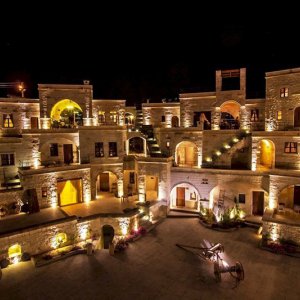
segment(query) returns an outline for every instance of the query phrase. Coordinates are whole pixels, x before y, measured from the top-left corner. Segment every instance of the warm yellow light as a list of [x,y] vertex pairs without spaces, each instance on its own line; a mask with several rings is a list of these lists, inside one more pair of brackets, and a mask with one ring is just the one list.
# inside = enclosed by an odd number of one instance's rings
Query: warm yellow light
[[66,106],[67,109],[71,110],[75,107],[73,105],[70,105]]
[[233,140],[234,143],[236,143],[240,140],[238,138],[234,137]]
[[232,209],[230,212],[230,219],[234,219],[235,215],[235,209]]
[[22,255],[21,246],[19,244],[15,244],[9,248],[8,251],[8,255],[10,259],[12,259],[18,256],[21,256]]
[[52,248],[56,249],[57,248],[61,247],[62,245],[63,244],[67,242],[67,235],[64,233],[60,233],[56,235],[52,240],[51,244]]
[[239,213],[239,218],[241,218],[241,219],[245,218],[246,215],[244,211],[240,210]]
[[219,156],[221,155],[221,152],[220,151],[216,151],[216,155]]
[[211,157],[207,157],[206,160],[207,162],[211,162],[212,160],[212,158]]
[[230,145],[226,144],[224,146],[225,149],[230,149],[231,148]]

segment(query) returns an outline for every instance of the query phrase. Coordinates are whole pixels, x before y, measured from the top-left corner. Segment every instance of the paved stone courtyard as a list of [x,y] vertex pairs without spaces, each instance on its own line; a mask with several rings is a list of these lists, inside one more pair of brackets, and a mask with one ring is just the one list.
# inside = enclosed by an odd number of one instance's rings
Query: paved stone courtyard
[[[166,219],[166,220],[143,238],[131,244],[125,253],[109,256],[107,250],[101,250],[92,256],[82,255],[75,256],[40,268],[34,268],[30,262],[25,262],[12,266],[3,270],[3,276],[0,282],[0,299],[126,299],[265,299],[299,299],[298,284],[300,277],[300,259],[269,253],[258,248],[259,239],[256,235],[256,230],[251,228],[244,228],[234,232],[227,233],[217,232],[201,227],[197,219]],[[245,270],[245,279],[238,287],[234,288],[234,280],[228,275],[222,275],[223,282],[216,284],[213,274],[213,265],[200,259],[196,256],[176,247],[176,243],[199,245],[202,239],[207,239],[214,243],[221,242],[225,248],[225,259],[230,264],[238,260],[242,262]]]

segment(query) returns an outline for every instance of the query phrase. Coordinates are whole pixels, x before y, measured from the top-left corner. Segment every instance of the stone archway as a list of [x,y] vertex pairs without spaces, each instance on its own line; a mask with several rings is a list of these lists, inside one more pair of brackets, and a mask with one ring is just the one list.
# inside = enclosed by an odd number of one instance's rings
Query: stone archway
[[75,102],[69,99],[65,99],[58,102],[52,107],[50,117],[51,115],[51,122],[52,128],[72,128],[83,125],[83,113],[81,107]]
[[191,166],[189,167],[197,166],[198,164],[197,150],[197,146],[192,142],[188,141],[184,141],[179,143],[176,147],[175,156],[175,162],[180,166]]
[[174,127],[179,127],[179,118],[176,116],[172,116],[171,122],[171,126]]
[[170,195],[170,202],[171,208],[181,208],[189,210],[197,210],[199,209],[198,204],[200,200],[201,197],[197,189],[191,184],[187,182],[183,182],[176,184],[172,189]]
[[110,196],[113,196],[118,197],[118,180],[117,175],[113,173],[110,171],[105,171],[97,175],[96,182],[96,197],[99,198],[102,194],[102,196],[106,194],[104,193],[108,193],[113,194]]
[[109,249],[109,245],[112,243],[114,236],[114,228],[110,225],[104,225],[102,228],[103,244],[103,248],[105,249]]
[[295,108],[294,113],[294,127],[300,127],[300,107],[296,107],[298,108]]
[[266,139],[264,139],[259,142],[259,147],[258,145],[259,150],[258,167],[262,168],[266,168],[269,169],[274,168],[275,164],[275,147],[274,143],[270,140]]
[[221,108],[220,128],[221,129],[239,129],[240,127],[240,104],[235,101],[227,101],[221,105],[220,110]]
[[284,205],[285,208],[294,209],[300,210],[300,184],[295,184],[297,185],[290,185],[281,190],[280,195],[279,193],[278,201],[279,205]]

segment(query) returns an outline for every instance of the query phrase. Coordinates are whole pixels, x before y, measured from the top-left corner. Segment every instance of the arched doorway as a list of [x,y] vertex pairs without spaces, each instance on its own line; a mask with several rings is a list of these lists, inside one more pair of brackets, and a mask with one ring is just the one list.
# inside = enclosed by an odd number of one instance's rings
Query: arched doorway
[[126,112],[125,115],[125,124],[130,127],[132,127],[134,124],[134,115],[132,113]]
[[114,236],[114,228],[112,226],[108,225],[104,225],[102,228],[103,242],[103,248],[105,249],[109,249],[109,245],[112,243]]
[[59,206],[64,206],[78,203],[82,202],[82,179],[72,179],[68,180],[62,180],[57,182],[57,191],[59,203]]
[[300,107],[297,107],[294,112],[294,127],[300,127]]
[[285,208],[287,208],[299,211],[300,209],[300,184],[296,184],[298,185],[292,185],[288,186],[281,191],[279,195],[278,203],[282,205],[284,205]]
[[177,165],[197,166],[197,147],[193,142],[186,141],[179,143],[176,147],[176,154],[175,158]]
[[145,151],[144,146],[144,139],[140,137],[134,137],[129,139],[129,153],[127,154],[131,155],[140,154],[144,154]]
[[171,191],[170,198],[171,208],[183,208],[188,210],[192,210],[197,209],[198,211],[198,201],[200,201],[200,196],[198,191],[194,186],[187,182],[183,182],[174,186]]
[[102,192],[103,193],[111,193],[116,197],[118,196],[117,181],[117,176],[113,173],[109,171],[104,171],[106,172],[100,173],[97,177],[96,186],[97,192],[97,196],[100,196]]
[[50,114],[51,118],[52,126],[54,128],[72,128],[83,125],[83,115],[81,107],[75,102],[69,99],[65,99],[56,103],[53,107]]
[[145,179],[146,179],[145,182],[146,198],[147,202],[149,200],[157,200],[158,196],[158,177],[156,176],[151,176],[147,175]]
[[260,152],[259,163],[260,167],[266,168],[270,169],[274,167],[275,157],[275,148],[274,143],[270,140],[264,139],[260,141],[259,146]]
[[179,127],[179,118],[176,116],[172,116],[172,117],[171,121],[172,127]]
[[240,127],[240,106],[237,102],[233,101],[229,101],[224,103],[221,107],[220,129],[239,129]]

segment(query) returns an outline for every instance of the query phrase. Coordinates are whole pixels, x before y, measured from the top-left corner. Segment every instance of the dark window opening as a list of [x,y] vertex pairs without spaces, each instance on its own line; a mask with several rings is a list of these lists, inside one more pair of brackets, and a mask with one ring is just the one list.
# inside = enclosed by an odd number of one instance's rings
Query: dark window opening
[[50,156],[58,156],[58,144],[56,143],[52,143],[54,144],[50,144]]
[[1,166],[7,166],[14,165],[14,154],[1,154]]
[[255,122],[259,121],[259,110],[257,109],[252,109],[251,112],[251,122]]
[[99,142],[95,143],[95,157],[104,157],[104,153],[103,142]]
[[130,179],[129,177],[130,181],[129,179],[130,184],[134,184],[135,182],[135,173],[134,172],[130,172]]
[[244,194],[239,194],[239,201],[237,202],[245,204],[246,195]]
[[112,157],[116,157],[117,155],[117,143],[115,142],[109,142],[109,156]]

